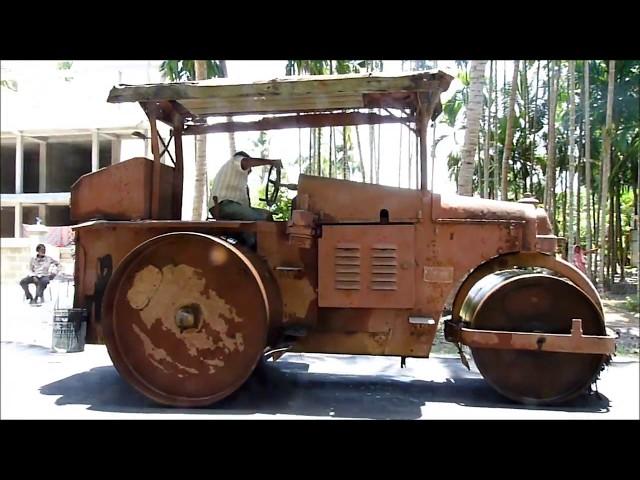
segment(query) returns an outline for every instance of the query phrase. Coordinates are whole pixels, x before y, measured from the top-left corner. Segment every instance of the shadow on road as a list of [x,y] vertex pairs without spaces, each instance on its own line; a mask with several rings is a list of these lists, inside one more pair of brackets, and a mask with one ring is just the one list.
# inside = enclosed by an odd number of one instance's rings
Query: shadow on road
[[[209,408],[181,409],[162,407],[137,392],[120,377],[113,366],[99,367],[49,384],[40,388],[41,394],[62,396],[55,402],[59,405],[76,404],[89,405],[89,409],[108,412],[149,413],[195,413],[213,415],[248,415],[252,414],[312,416],[317,417],[391,419],[414,419],[429,415],[427,404],[437,402],[453,403],[464,406],[496,408],[576,412],[607,413],[611,402],[603,395],[585,394],[569,404],[553,407],[529,407],[511,402],[497,393],[476,373],[466,371],[451,362],[446,380],[442,382],[412,379],[407,376],[367,375],[351,375],[308,372],[309,364],[282,360],[276,363],[263,363],[253,376],[234,394]],[[342,358],[341,362],[358,362],[358,356]]]

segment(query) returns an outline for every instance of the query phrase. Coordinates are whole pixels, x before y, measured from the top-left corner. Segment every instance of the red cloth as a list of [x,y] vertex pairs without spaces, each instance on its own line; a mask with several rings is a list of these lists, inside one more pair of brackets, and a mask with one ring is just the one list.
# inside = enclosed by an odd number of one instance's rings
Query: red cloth
[[586,274],[586,265],[585,258],[582,252],[582,250],[577,250],[579,251],[574,251],[573,263],[579,270]]
[[74,239],[74,233],[71,227],[67,226],[62,226],[58,227],[47,227],[49,231],[46,238],[46,243],[59,247],[65,247],[72,243]]

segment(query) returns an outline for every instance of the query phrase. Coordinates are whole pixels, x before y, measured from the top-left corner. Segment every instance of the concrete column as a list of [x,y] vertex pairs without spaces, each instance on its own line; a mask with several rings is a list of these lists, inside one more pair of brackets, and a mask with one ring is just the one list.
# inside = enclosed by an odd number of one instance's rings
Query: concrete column
[[92,132],[92,171],[94,172],[99,169],[99,143],[98,130],[94,129]]
[[39,146],[39,193],[47,193],[47,144],[42,142]]
[[111,142],[111,164],[115,164],[120,162],[121,158],[121,142],[120,138],[113,138]]
[[[47,143],[40,143],[39,148],[39,193],[47,193]],[[41,204],[38,208],[38,214],[43,224],[46,224],[46,206]]]
[[23,193],[23,163],[24,158],[23,145],[23,139],[22,134],[18,132],[16,138],[16,146],[15,169],[15,193]]
[[18,238],[22,237],[22,220],[23,216],[22,205],[21,203],[17,203],[14,208],[15,209],[14,222],[15,220],[14,227],[14,237]]

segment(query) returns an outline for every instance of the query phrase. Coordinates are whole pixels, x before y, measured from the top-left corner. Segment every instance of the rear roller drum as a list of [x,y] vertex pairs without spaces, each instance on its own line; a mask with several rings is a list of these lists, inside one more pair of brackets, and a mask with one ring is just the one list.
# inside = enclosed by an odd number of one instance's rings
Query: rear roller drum
[[159,236],[138,246],[123,260],[114,274],[106,291],[103,310],[103,330],[109,353],[117,370],[126,380],[147,397],[165,405],[190,407],[209,405],[227,396],[240,387],[253,371],[265,348],[272,305],[263,279],[253,263],[260,260],[215,237],[194,233],[173,233]]

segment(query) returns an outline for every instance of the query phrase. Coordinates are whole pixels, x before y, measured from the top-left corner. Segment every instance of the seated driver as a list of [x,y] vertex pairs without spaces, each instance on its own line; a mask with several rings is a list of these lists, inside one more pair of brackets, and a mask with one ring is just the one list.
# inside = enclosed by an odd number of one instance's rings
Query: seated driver
[[251,157],[243,151],[239,151],[222,166],[214,179],[211,196],[213,205],[213,197],[217,197],[219,213],[218,211],[218,220],[237,220],[246,221],[267,220],[271,219],[271,213],[267,210],[251,207],[247,182],[251,168],[266,165],[282,168],[282,162],[278,160],[261,159]]

